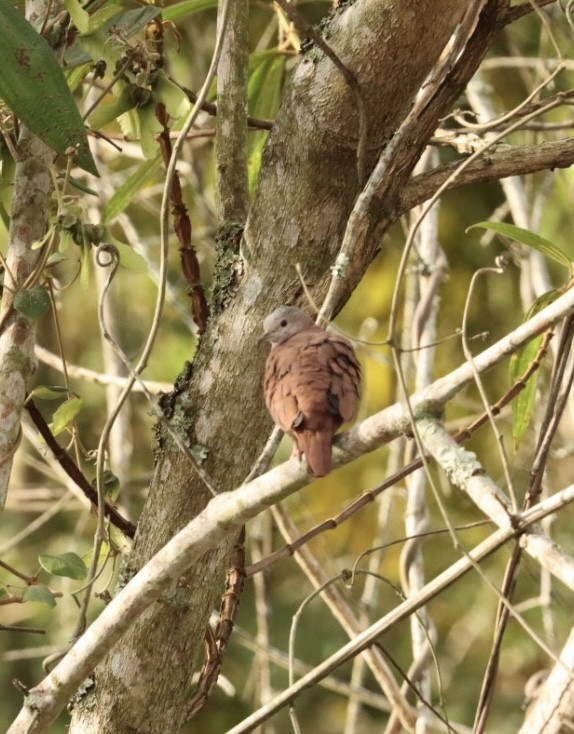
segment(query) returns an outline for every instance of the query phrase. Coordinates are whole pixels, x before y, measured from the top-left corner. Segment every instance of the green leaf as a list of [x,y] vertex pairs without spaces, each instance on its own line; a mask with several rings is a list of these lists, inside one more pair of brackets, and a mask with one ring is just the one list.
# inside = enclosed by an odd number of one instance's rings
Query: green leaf
[[[512,402],[512,427],[514,443],[516,449],[532,420],[538,380],[538,371],[534,371],[523,389]],[[509,365],[509,376],[510,384],[513,385],[522,378],[531,364],[545,335],[539,335],[524,345],[519,351],[512,355]],[[526,321],[557,299],[561,292],[553,290],[541,295],[532,305],[525,316]]]
[[54,413],[50,428],[55,437],[56,436],[66,429],[80,411],[82,407],[82,400],[77,397],[73,397],[61,404]]
[[183,0],[182,2],[176,3],[165,8],[163,10],[162,16],[164,20],[175,21],[201,11],[213,9],[217,8],[217,0]]
[[509,223],[484,221],[470,226],[466,231],[475,228],[481,228],[489,230],[514,240],[539,252],[565,267],[570,271],[573,266],[572,261],[553,243],[537,234],[525,229]]
[[168,79],[162,71],[159,71],[153,86],[154,93],[156,98],[163,103],[168,114],[175,120],[181,119],[187,115],[191,109],[191,105],[187,96],[177,85]]
[[121,8],[119,5],[112,3],[107,3],[91,14],[89,18],[88,31],[89,34],[98,30],[102,27],[111,25],[115,27],[115,22],[121,14]]
[[123,36],[129,38],[144,28],[149,21],[161,14],[164,9],[159,6],[145,6],[124,12],[120,16],[109,21],[104,25],[103,30],[107,33],[113,28]]
[[50,310],[51,300],[46,288],[42,285],[37,285],[30,289],[26,289],[16,292],[14,299],[14,308],[28,318],[33,319],[39,318]]
[[82,6],[78,0],[64,0],[64,4],[74,24],[82,34],[88,33],[90,18],[89,14]]
[[119,97],[114,97],[100,104],[88,118],[89,125],[93,130],[98,130],[128,111],[136,107],[138,103],[137,91],[139,88],[134,84],[128,84],[122,89]]
[[81,251],[80,264],[80,282],[83,288],[88,288],[93,266],[93,259],[91,255],[91,247],[84,245],[80,249]]
[[548,306],[554,302],[564,292],[560,289],[556,289],[547,292],[539,296],[530,307],[527,312],[524,321],[528,320]]
[[102,220],[105,224],[112,220],[120,213],[132,202],[135,195],[141,191],[145,184],[161,167],[161,157],[158,153],[154,159],[148,160],[141,164],[137,168],[122,185],[118,188],[105,206],[102,215]]
[[[512,402],[512,429],[515,448],[519,444],[532,419],[538,381],[538,372],[536,371],[530,378],[523,389]],[[533,339],[522,348],[520,352],[512,355],[509,367],[511,384],[513,384],[524,374],[534,358],[543,338],[543,334]]]
[[109,34],[112,29],[116,29],[123,37],[128,38],[142,29],[152,19],[161,13],[161,7],[148,6],[127,11],[108,20],[96,31],[78,38],[78,43],[70,47],[65,54],[65,62],[67,69],[99,59],[102,55],[107,56],[110,49]]
[[118,248],[120,260],[120,266],[125,268],[129,271],[135,273],[144,273],[148,271],[148,266],[144,258],[133,250],[133,248],[129,245],[120,241],[109,234],[108,235],[108,240]]
[[88,74],[93,69],[93,65],[91,62],[87,62],[72,69],[66,69],[64,73],[68,85],[71,91],[75,92]]
[[61,386],[39,386],[30,391],[30,397],[36,398],[42,400],[59,400],[67,396],[69,392],[68,388]]
[[14,7],[9,0],[0,0],[0,27],[2,31],[2,41],[0,45],[0,96],[27,127],[57,153],[64,154],[71,146],[76,152],[76,162],[83,169],[97,176],[98,172],[89,148],[85,126],[61,68],[52,50],[46,41]]
[[156,137],[163,129],[163,127],[155,115],[156,104],[153,100],[144,106],[137,108],[136,112],[138,116],[142,151],[146,159],[154,159],[158,151],[158,145]]
[[66,256],[59,252],[53,252],[48,258],[46,262],[46,267],[54,266],[66,260]]
[[61,230],[59,234],[59,249],[60,253],[65,253],[69,249],[70,245],[74,244],[71,233],[67,230]]
[[117,120],[121,128],[123,134],[126,140],[135,140],[139,138],[139,119],[134,108],[121,115]]
[[252,52],[249,56],[248,65],[249,73],[250,77],[259,65],[260,66],[263,62],[271,60],[280,59],[285,60],[286,54],[275,48],[271,48],[263,51]]
[[110,523],[107,529],[110,547],[116,553],[127,554],[131,549],[131,541],[123,533],[120,529]]
[[[109,553],[109,546],[107,542],[102,542],[99,549],[98,558],[98,565],[104,562]],[[94,556],[93,547],[92,547],[82,555],[82,560],[86,567],[91,566]]]
[[69,185],[84,193],[94,196],[99,197],[100,195],[98,192],[84,184],[83,182],[73,176],[69,176],[67,180],[68,180]]
[[52,608],[56,606],[56,600],[53,594],[48,587],[42,584],[34,584],[26,587],[22,596],[25,601],[32,601],[46,604]]
[[[275,116],[280,104],[281,92],[284,75],[285,56],[274,57],[262,56],[256,62],[252,62],[253,71],[250,76],[248,86],[248,101],[250,114],[256,117],[267,118]],[[253,192],[258,178],[261,162],[261,155],[269,132],[262,132],[250,134],[248,152],[248,171],[249,191]]]
[[58,555],[46,554],[39,554],[38,559],[42,568],[53,575],[61,576],[77,580],[81,580],[85,578],[87,573],[87,568],[83,560],[76,553],[70,552],[66,552]]

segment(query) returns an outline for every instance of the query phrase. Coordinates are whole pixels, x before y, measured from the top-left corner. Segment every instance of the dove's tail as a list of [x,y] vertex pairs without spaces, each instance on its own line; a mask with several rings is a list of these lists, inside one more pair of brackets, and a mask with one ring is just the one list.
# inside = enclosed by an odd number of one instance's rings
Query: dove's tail
[[304,430],[298,434],[299,442],[299,446],[306,459],[309,474],[315,477],[321,477],[326,475],[332,470],[331,444],[332,440],[332,432],[329,430],[317,431]]

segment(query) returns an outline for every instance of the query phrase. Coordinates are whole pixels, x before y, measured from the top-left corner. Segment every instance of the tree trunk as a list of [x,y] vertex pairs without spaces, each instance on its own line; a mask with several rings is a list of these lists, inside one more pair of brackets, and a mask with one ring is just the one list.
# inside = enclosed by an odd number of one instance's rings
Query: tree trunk
[[[217,493],[236,487],[247,474],[272,427],[262,399],[261,379],[267,347],[258,342],[263,317],[280,303],[301,302],[302,290],[294,265],[300,263],[308,287],[318,300],[324,292],[359,188],[356,155],[359,123],[354,96],[340,70],[315,46],[303,55],[285,91],[283,104],[265,150],[260,179],[239,250],[232,234],[220,244],[219,296],[192,367],[183,372],[173,392],[161,402],[166,417],[189,447],[202,447],[207,453],[202,466]],[[210,612],[222,590],[222,579],[234,537],[226,543],[204,556],[167,595],[144,614],[96,671],[94,689],[74,710],[72,733],[177,732],[181,727],[192,674],[203,652],[203,639]],[[359,0],[337,11],[329,22],[328,43],[358,80],[366,112],[368,170],[409,111],[420,86],[439,57],[458,19],[467,7],[467,0],[420,0],[415,6],[405,0]],[[129,578],[177,531],[205,506],[211,494],[162,428],[158,428],[157,466],[126,571]],[[459,94],[473,68],[471,63],[450,84],[441,99],[421,122],[422,131],[411,141],[396,180],[405,182],[439,118]],[[366,250],[360,254],[355,273],[344,284],[339,304],[345,301],[378,247],[381,229],[374,216]],[[486,50],[498,9],[508,3],[488,2],[484,15],[482,53]]]

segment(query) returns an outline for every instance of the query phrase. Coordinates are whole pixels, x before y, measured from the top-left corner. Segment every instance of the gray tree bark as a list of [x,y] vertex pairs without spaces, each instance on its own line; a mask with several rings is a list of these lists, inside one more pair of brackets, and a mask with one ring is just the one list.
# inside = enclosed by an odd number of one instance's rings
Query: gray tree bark
[[[239,251],[232,238],[220,245],[219,296],[193,364],[183,372],[173,392],[162,402],[165,415],[190,446],[201,446],[208,452],[203,467],[218,492],[229,490],[245,477],[272,427],[262,400],[261,379],[267,348],[258,344],[262,318],[279,303],[302,301],[302,290],[294,265],[300,263],[306,281],[317,300],[324,294],[349,214],[359,191],[356,161],[358,118],[354,97],[342,75],[321,51],[314,47],[302,57],[285,92],[282,106],[264,154],[260,178]],[[190,678],[203,653],[203,637],[211,609],[216,606],[234,535],[226,543],[206,554],[169,593],[142,616],[95,672],[95,687],[75,709],[70,732],[115,734],[177,732],[183,724],[185,702],[190,697]],[[441,53],[459,18],[467,7],[467,0],[419,0],[415,7],[409,0],[358,0],[335,15],[329,25],[328,44],[358,79],[366,111],[368,169],[409,112],[415,95]],[[339,306],[346,300],[379,247],[381,233],[396,217],[396,199],[440,117],[447,112],[483,56],[507,0],[489,0],[473,33],[471,53],[455,68],[398,153],[384,197],[377,200],[364,241],[341,291]],[[155,472],[126,571],[128,576],[138,570],[171,536],[199,512],[211,498],[207,488],[160,427]]]

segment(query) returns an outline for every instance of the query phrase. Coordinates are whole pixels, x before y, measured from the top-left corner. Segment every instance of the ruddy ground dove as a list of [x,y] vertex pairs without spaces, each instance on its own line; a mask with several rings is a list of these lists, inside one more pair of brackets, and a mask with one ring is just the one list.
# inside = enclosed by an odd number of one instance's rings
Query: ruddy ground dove
[[266,363],[264,390],[266,404],[276,424],[291,436],[294,444],[293,450],[300,460],[304,454],[310,475],[318,477],[328,474],[332,468],[331,447],[333,436],[341,425],[353,418],[359,401],[360,379],[360,367],[351,344],[343,337],[327,332],[317,326],[309,316],[296,307],[284,306],[273,311],[264,321],[264,336],[273,344]]

